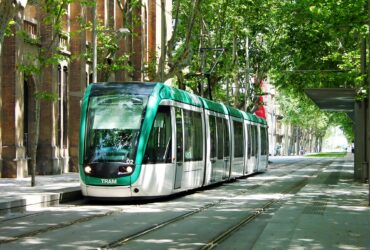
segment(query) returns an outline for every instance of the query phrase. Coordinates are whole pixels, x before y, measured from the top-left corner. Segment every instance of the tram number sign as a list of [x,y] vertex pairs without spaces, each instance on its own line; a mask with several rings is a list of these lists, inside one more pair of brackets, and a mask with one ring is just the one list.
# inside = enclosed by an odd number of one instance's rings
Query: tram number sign
[[117,184],[117,179],[101,179],[101,183],[104,184],[108,184],[112,185]]

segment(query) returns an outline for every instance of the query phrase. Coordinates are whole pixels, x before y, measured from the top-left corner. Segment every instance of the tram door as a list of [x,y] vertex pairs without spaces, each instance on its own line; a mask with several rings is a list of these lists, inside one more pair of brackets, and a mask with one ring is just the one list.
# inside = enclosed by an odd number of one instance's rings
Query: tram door
[[229,124],[228,120],[224,119],[223,120],[223,127],[224,145],[224,174],[223,179],[225,179],[229,178],[230,174],[230,135]]
[[175,177],[174,188],[176,189],[181,188],[182,176],[183,170],[184,154],[183,127],[183,121],[182,110],[178,108],[175,108],[176,132],[176,161],[175,168],[176,166],[175,173]]

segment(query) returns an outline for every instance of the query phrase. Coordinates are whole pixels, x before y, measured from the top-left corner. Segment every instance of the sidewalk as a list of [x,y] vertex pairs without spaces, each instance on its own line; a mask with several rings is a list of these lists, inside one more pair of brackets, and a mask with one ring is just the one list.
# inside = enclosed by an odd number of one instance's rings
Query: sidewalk
[[370,231],[370,208],[368,204],[368,196],[369,188],[368,184],[364,184],[353,181],[353,156],[349,155],[345,158],[336,158],[333,163],[320,172],[317,177],[310,180],[297,194],[282,205],[269,222],[260,236],[253,249],[257,250],[262,249],[370,249],[370,237],[368,236]]
[[31,188],[31,178],[29,177],[20,179],[0,178],[0,215],[15,212],[22,212],[27,210],[30,206],[35,207],[44,207],[58,204],[64,202],[78,199],[82,197],[80,189],[79,178],[79,173],[66,173],[68,174],[41,176],[36,176],[36,186]]

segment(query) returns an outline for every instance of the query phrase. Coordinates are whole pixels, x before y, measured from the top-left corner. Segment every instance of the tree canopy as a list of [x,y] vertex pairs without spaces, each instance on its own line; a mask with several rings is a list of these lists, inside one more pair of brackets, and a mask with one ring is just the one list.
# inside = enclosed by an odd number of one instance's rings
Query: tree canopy
[[[162,35],[161,55],[153,55],[159,65],[147,65],[148,74],[151,79],[163,81],[175,77],[180,88],[187,88],[198,94],[229,103],[237,107],[252,112],[260,105],[258,96],[262,94],[259,82],[268,78],[283,94],[290,93],[285,97],[291,100],[299,100],[299,106],[307,107],[306,113],[293,119],[301,119],[298,123],[302,126],[308,126],[307,112],[321,113],[314,109],[311,102],[302,97],[302,89],[310,87],[350,87],[367,97],[366,76],[361,70],[361,44],[368,32],[367,0],[302,0],[298,1],[290,0],[179,0],[172,3],[172,31],[166,30]],[[99,67],[100,71],[110,72],[123,69],[127,71],[127,57],[129,52],[110,64],[114,68]],[[333,114],[316,115],[314,119],[320,119],[315,125],[325,121],[342,123],[343,127],[349,127],[349,119],[344,119],[340,114],[336,120]],[[121,10],[127,14],[124,22],[135,22],[130,10],[141,2],[132,0],[125,3]],[[115,38],[110,41],[104,41],[105,47],[100,49],[100,54],[116,53]],[[56,5],[69,3],[76,0],[54,0],[46,2],[50,10]],[[158,16],[165,17],[165,1],[161,0],[162,13],[157,13]],[[0,1],[0,7],[4,7],[7,1]],[[113,38],[102,34],[101,39]],[[165,36],[167,33],[172,35],[168,41]],[[28,2],[35,3],[44,1],[33,0]],[[116,0],[120,5],[123,1]],[[0,31],[5,33],[2,26]],[[91,1],[80,1],[84,3]]]
[[[170,48],[167,58],[169,68],[178,78],[180,85],[184,85],[200,95],[203,90],[206,95],[222,101],[226,101],[240,108],[247,106],[247,111],[253,111],[258,103],[257,95],[261,93],[259,86],[260,81],[269,77],[271,83],[276,86],[289,102],[285,102],[281,99],[286,117],[292,114],[293,107],[303,112],[297,112],[289,121],[304,127],[328,126],[323,124],[335,122],[346,128],[351,127],[351,120],[340,114],[330,114],[321,112],[303,94],[303,88],[338,87],[351,87],[361,94],[366,87],[365,75],[361,71],[360,59],[361,43],[368,33],[367,17],[367,1],[331,0],[310,1],[306,0],[297,1],[285,0],[219,0],[211,1],[202,0],[184,1],[174,3],[173,14],[175,22],[173,36],[168,44]],[[211,48],[224,48],[225,52],[219,59],[218,64],[206,83],[206,72],[217,59],[218,53]],[[228,90],[233,98],[227,97],[226,85],[230,86]],[[200,48],[209,48],[206,52]],[[208,95],[208,91],[212,91],[212,95]],[[197,10],[194,6],[199,6]]]

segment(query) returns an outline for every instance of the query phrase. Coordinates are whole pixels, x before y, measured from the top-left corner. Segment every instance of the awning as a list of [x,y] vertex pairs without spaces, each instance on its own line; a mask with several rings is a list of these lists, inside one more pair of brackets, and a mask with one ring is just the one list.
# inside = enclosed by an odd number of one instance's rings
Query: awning
[[308,89],[304,89],[304,91],[311,100],[321,109],[325,111],[340,112],[346,112],[349,117],[354,121],[354,114],[355,98],[356,94],[354,89],[344,88],[310,88]]
[[[342,112],[353,113],[355,105],[355,98],[356,94],[354,89],[344,88],[311,88],[307,89],[304,89],[304,91],[310,99],[312,99],[315,104],[321,109],[325,111],[331,111]],[[354,114],[350,114],[351,117]]]

